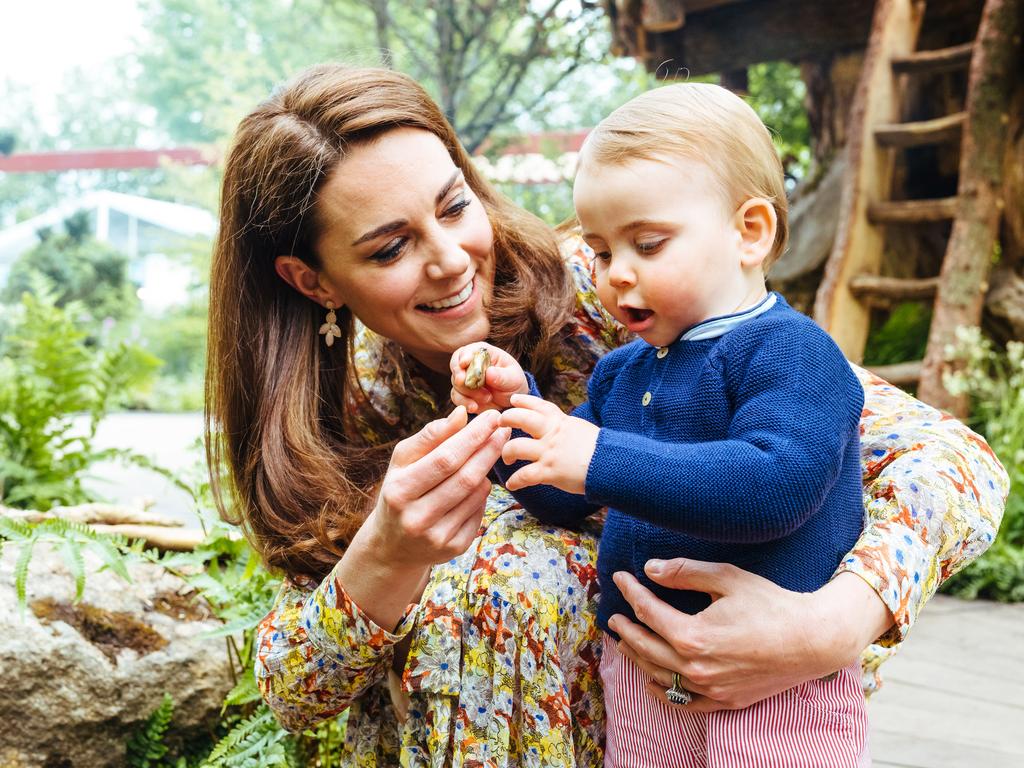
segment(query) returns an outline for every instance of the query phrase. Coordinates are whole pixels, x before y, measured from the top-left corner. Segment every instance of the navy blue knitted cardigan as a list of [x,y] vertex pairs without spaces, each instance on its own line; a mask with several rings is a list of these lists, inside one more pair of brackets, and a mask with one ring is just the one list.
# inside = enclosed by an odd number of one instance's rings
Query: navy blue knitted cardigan
[[[543,485],[513,493],[527,510],[546,523],[571,527],[604,506],[609,508],[599,548],[600,626],[608,632],[607,618],[617,613],[636,618],[610,577],[615,571],[629,571],[662,599],[682,611],[695,614],[711,602],[705,593],[660,588],[649,580],[642,569],[648,559],[681,557],[731,563],[794,591],[812,591],[826,583],[863,528],[858,426],[863,404],[863,389],[840,350],[823,330],[772,293],[773,307],[701,322],[668,347],[659,349],[639,339],[610,353],[597,364],[589,383],[589,399],[571,414],[601,427],[582,497]],[[504,481],[521,465],[505,466],[500,460],[494,470]],[[715,326],[729,330],[717,336]]]

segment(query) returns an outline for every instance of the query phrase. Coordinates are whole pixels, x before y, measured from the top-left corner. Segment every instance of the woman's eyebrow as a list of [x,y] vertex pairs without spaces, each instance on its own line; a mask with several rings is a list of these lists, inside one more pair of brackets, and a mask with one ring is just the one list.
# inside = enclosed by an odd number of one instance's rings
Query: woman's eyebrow
[[[399,219],[382,225],[364,234],[352,243],[353,247],[387,234],[394,232],[406,226],[409,222],[404,219]],[[439,205],[451,190],[462,178],[462,172],[460,168],[456,170],[435,197],[435,204]]]

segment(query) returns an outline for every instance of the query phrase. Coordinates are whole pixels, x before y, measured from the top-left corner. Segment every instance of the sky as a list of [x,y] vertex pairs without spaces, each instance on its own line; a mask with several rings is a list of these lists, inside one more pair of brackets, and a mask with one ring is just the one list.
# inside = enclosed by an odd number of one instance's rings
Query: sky
[[8,81],[31,86],[36,100],[45,113],[51,109],[52,100],[68,70],[75,66],[95,65],[127,52],[132,48],[132,38],[138,32],[139,16],[136,0],[14,0],[5,3],[0,26],[0,82]]

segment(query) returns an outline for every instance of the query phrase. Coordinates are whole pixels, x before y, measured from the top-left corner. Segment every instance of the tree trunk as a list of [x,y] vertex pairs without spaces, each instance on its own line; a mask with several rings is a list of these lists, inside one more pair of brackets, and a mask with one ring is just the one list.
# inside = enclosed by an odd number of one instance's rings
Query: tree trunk
[[945,256],[919,392],[920,398],[931,404],[960,415],[967,413],[967,399],[952,397],[941,383],[946,368],[945,347],[954,337],[957,326],[979,325],[994,247],[998,241],[1000,223],[1006,202],[1003,198],[1003,167],[1009,119],[1008,112],[1020,66],[1022,0],[986,0],[970,72],[967,110],[970,116],[965,131],[960,160],[959,208]]

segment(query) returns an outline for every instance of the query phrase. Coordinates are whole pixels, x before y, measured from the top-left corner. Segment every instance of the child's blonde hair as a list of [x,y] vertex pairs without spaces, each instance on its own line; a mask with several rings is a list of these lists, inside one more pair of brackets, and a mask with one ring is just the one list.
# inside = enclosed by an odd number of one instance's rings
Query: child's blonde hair
[[684,83],[656,88],[629,101],[599,123],[586,140],[580,154],[579,169],[591,162],[621,164],[634,159],[655,160],[673,155],[706,164],[719,182],[721,193],[728,205],[737,207],[750,197],[761,197],[771,202],[777,214],[777,232],[772,248],[763,265],[765,271],[784,251],[788,238],[787,205],[782,166],[767,129],[750,106],[730,91],[713,84]]

